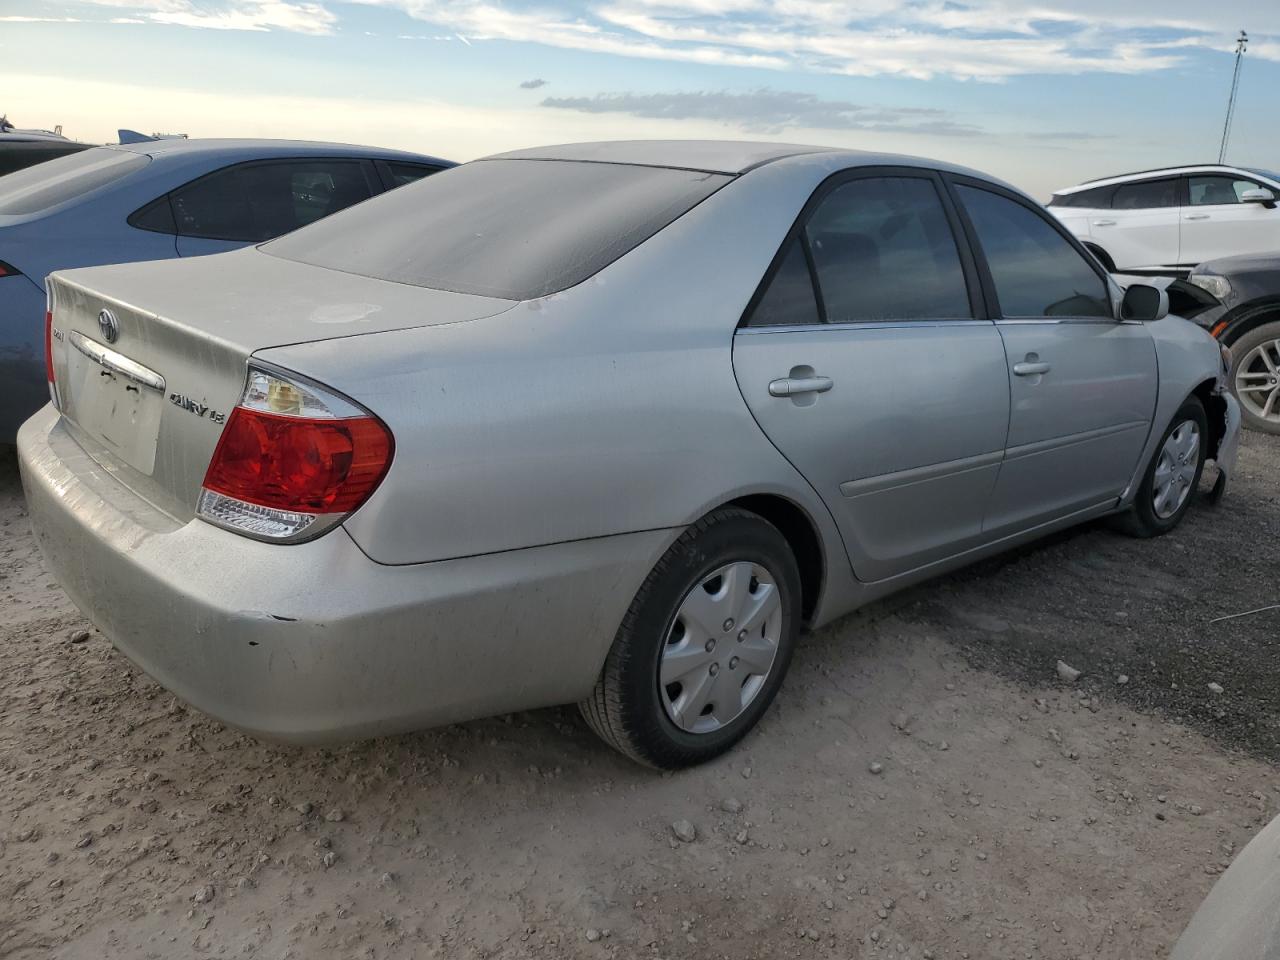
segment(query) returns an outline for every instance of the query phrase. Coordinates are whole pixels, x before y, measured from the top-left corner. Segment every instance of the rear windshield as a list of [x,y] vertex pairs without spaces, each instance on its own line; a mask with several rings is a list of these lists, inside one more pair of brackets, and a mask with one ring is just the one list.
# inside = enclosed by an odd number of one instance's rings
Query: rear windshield
[[483,160],[453,168],[353,207],[262,246],[264,252],[290,260],[381,279],[456,292],[520,300],[547,296],[587,279],[660,230],[733,178],[725,175],[677,169],[605,163],[545,160]]
[[146,156],[125,151],[97,148],[50,160],[7,175],[0,179],[0,215],[17,215],[39,213],[100,188],[145,167],[151,160]]

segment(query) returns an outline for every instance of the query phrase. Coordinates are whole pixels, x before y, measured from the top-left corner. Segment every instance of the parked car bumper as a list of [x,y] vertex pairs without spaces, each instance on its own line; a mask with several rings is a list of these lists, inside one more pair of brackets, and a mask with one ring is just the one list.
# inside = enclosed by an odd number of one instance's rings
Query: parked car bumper
[[516,710],[576,701],[589,693],[626,607],[675,532],[653,531],[416,565],[388,566],[372,562],[341,528],[307,544],[285,545],[256,542],[197,520],[181,524],[147,504],[115,480],[84,452],[51,405],[29,420],[18,433],[19,462],[32,522],[48,566],[72,599],[124,655],[183,700],[229,724],[270,739],[306,743],[387,734]]

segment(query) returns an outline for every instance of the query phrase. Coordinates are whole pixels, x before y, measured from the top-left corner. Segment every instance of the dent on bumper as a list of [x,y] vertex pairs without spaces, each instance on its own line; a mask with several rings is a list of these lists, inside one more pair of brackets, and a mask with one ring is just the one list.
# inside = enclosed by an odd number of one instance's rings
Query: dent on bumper
[[1238,401],[1224,386],[1219,393],[1225,403],[1224,424],[1224,431],[1215,454],[1214,461],[1219,471],[1219,476],[1215,483],[1212,493],[1213,502],[1220,500],[1224,495],[1237,461],[1241,426],[1241,415]]
[[663,530],[418,565],[385,567],[368,559],[341,528],[310,543],[289,546],[256,542],[196,520],[181,525],[137,498],[84,454],[50,406],[25,423],[18,436],[20,468],[35,534],[51,570],[73,600],[125,655],[169,690],[201,710],[254,734],[296,742],[316,742],[392,733],[514,710],[575,701],[588,694],[627,605],[672,535]]

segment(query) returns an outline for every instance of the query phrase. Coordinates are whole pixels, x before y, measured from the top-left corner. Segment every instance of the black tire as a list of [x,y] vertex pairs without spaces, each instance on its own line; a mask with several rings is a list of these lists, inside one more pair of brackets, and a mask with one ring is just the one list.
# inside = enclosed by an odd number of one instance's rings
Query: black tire
[[1117,270],[1114,261],[1105,250],[1093,243],[1085,243],[1084,245],[1096,258],[1108,273],[1113,273]]
[[[608,744],[637,761],[661,769],[677,769],[705,762],[729,750],[755,725],[771,704],[785,676],[799,631],[801,588],[797,563],[789,545],[777,528],[756,514],[737,508],[724,508],[711,513],[688,528],[658,562],[641,587],[623,619],[592,695],[578,705],[591,728]],[[736,718],[711,732],[694,733],[681,729],[669,718],[659,683],[659,661],[669,639],[678,610],[687,596],[720,567],[740,560],[763,566],[779,589],[782,622],[773,662],[753,699]]]
[[[1237,375],[1241,366],[1250,353],[1260,345],[1269,341],[1280,341],[1280,320],[1265,324],[1250,331],[1231,344],[1232,362],[1229,381],[1240,405],[1241,414],[1244,425],[1254,430],[1274,435],[1280,435],[1280,420],[1265,420],[1251,405],[1250,401],[1241,398],[1235,387]],[[1279,398],[1276,406],[1280,406]]]
[[[1207,418],[1203,405],[1197,397],[1191,396],[1186,399],[1174,415],[1161,437],[1143,477],[1134,502],[1129,510],[1117,518],[1117,527],[1130,536],[1149,538],[1162,535],[1171,531],[1181,522],[1195,497],[1207,454],[1208,433]],[[1165,518],[1157,514],[1155,500],[1155,476],[1165,443],[1176,430],[1189,421],[1194,422],[1200,432],[1194,478],[1190,483],[1190,491],[1177,509]]]

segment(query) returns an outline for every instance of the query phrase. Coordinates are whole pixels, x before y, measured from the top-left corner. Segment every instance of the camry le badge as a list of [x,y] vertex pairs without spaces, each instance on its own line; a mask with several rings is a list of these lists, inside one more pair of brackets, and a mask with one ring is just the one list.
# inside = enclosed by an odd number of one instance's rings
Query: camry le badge
[[109,343],[113,343],[117,340],[119,333],[119,328],[117,319],[110,310],[104,309],[98,314],[98,325],[103,338]]

